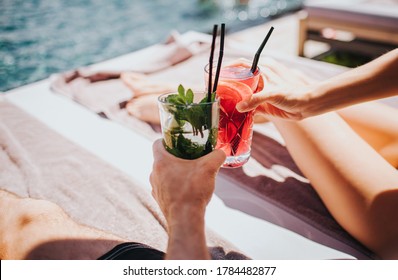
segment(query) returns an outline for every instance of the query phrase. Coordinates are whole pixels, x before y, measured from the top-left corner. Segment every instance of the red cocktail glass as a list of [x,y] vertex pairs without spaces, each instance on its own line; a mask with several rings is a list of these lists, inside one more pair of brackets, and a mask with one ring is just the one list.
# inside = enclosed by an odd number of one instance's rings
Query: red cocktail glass
[[[228,64],[221,69],[217,91],[216,93],[220,101],[220,115],[219,128],[216,148],[222,149],[226,153],[227,158],[222,167],[239,167],[246,163],[250,157],[253,128],[253,111],[241,113],[236,110],[236,104],[243,100],[250,99],[251,95],[263,89],[263,80],[258,67],[254,73],[251,72],[251,66],[243,61],[238,61],[233,63]],[[209,69],[209,64],[205,68],[206,77],[205,80],[208,81]]]

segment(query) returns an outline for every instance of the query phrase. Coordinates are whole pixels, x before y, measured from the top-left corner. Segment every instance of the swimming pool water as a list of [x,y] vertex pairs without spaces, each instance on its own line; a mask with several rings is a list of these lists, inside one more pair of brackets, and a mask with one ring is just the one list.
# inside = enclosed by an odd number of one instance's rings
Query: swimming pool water
[[[264,22],[270,18],[284,12],[298,8],[301,4],[301,0],[255,0],[245,1],[223,0],[80,0],[0,0],[0,91],[4,91],[48,77],[50,74],[64,71],[112,58],[165,40],[172,30],[176,30],[182,33],[189,30],[194,30],[202,32],[210,32],[214,23],[226,22],[227,26],[227,32],[232,32],[246,27]],[[239,4],[239,2],[248,2],[248,4]]]

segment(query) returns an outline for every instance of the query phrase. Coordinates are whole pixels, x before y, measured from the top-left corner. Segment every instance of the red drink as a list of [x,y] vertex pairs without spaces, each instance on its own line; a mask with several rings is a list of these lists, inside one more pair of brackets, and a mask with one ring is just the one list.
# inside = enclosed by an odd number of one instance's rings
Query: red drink
[[227,157],[223,167],[240,167],[249,160],[251,148],[253,121],[253,111],[244,113],[241,113],[236,110],[236,104],[243,100],[249,99],[251,95],[261,90],[263,86],[263,81],[258,68],[255,73],[251,73],[249,65],[239,62],[225,67],[221,70],[220,77],[220,81],[217,88],[217,95],[220,101],[220,117],[217,144],[216,148],[222,149],[226,153]]

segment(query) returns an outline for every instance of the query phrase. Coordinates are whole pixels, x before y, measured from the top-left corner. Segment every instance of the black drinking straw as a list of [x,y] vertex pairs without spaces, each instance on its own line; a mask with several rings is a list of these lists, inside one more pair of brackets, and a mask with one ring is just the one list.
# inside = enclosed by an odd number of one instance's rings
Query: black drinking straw
[[222,63],[223,56],[224,50],[224,46],[225,28],[225,23],[223,23],[221,24],[220,47],[218,61],[215,77],[213,88],[213,92],[216,92],[218,84],[219,77]]
[[213,60],[215,44],[215,42],[217,34],[218,25],[214,25],[213,30],[212,39],[211,50],[209,60],[209,74],[208,87],[208,91],[207,102],[209,102],[211,101],[212,85],[212,76]]
[[253,73],[255,73],[261,53],[266,44],[268,40],[271,35],[271,34],[274,29],[274,27],[271,27],[268,33],[264,39],[262,43],[256,53],[254,57],[251,69],[252,74]]

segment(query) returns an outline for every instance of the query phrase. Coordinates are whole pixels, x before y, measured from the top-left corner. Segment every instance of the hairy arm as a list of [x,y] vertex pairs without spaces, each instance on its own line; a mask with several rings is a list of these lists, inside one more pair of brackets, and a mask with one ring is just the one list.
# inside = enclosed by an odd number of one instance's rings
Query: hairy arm
[[168,220],[169,220],[168,227],[169,238],[166,259],[211,259],[206,245],[204,213],[204,209],[200,209],[196,207],[192,207],[188,205],[188,206],[177,207],[171,211]]

